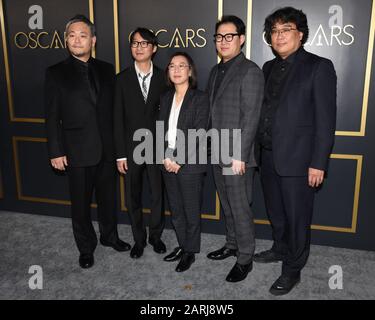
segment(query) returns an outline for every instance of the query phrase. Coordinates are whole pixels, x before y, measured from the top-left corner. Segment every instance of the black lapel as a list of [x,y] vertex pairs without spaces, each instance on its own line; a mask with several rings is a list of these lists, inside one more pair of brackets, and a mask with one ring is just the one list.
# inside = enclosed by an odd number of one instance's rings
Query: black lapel
[[212,76],[210,91],[210,103],[211,101],[210,106],[214,105],[213,104],[213,96],[215,88],[215,85],[217,77],[218,70],[218,66],[217,64],[214,68]]
[[140,86],[138,77],[134,64],[129,69],[131,80],[131,84],[132,82],[135,86],[135,94],[137,94],[139,99],[145,104],[141,88]]
[[155,100],[155,96],[157,92],[156,88],[158,83],[161,81],[162,81],[160,75],[161,72],[154,64],[153,69],[153,75],[152,75],[149,89],[147,99],[147,104]]
[[264,92],[266,93],[270,84],[268,80],[273,68],[276,61],[276,59],[273,59],[268,65],[266,69],[267,70],[264,70],[265,85]]
[[167,132],[169,128],[169,118],[173,101],[174,93],[176,92],[173,90],[171,90],[166,93],[165,103],[166,107],[164,108],[163,109],[164,114],[162,116],[162,120],[164,120],[164,128],[165,132]]
[[267,64],[265,71],[264,69],[264,73],[265,81],[267,82],[273,68],[276,61],[276,58],[272,60]]
[[183,101],[181,107],[177,124],[177,128],[181,129],[181,124],[183,123],[187,109],[190,107],[190,103],[193,95],[193,90],[192,90],[189,88],[186,93]]

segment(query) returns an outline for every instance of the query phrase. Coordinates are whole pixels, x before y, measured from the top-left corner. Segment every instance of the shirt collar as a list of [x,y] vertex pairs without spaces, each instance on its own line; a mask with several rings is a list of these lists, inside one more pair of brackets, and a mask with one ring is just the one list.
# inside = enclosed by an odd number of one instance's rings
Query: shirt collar
[[231,65],[239,58],[240,55],[241,57],[242,52],[242,50],[239,54],[228,61],[224,63],[223,60],[220,61],[219,66],[220,69],[228,70]]
[[290,64],[292,64],[295,60],[295,59],[298,54],[302,49],[302,46],[300,46],[296,51],[289,55],[286,59],[282,59],[279,55],[277,57],[279,61],[280,62],[284,61]]
[[150,69],[148,73],[143,73],[138,67],[136,61],[134,61],[135,70],[136,70],[137,77],[143,77],[150,73],[149,79],[150,78],[151,78],[153,74],[153,64],[151,60],[151,64]]
[[71,58],[73,62],[74,63],[79,66],[86,67],[87,67],[92,63],[93,59],[92,57],[89,58],[87,62],[85,62],[81,60],[80,60],[72,55],[71,54]]

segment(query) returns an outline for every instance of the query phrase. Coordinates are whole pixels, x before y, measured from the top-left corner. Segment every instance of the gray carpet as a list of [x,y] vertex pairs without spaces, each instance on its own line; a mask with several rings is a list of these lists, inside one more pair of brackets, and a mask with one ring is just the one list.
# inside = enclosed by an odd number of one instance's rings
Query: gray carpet
[[[312,246],[309,261],[302,274],[301,283],[289,294],[280,298],[276,298],[268,293],[268,289],[280,273],[281,264],[254,264],[254,269],[243,282],[233,284],[226,282],[225,278],[235,261],[234,257],[221,261],[212,261],[206,258],[207,252],[218,248],[224,244],[224,236],[218,235],[202,234],[201,254],[196,255],[196,261],[188,271],[181,273],[174,272],[176,262],[169,263],[162,261],[163,255],[155,254],[149,244],[146,248],[143,257],[137,261],[129,258],[129,252],[119,253],[110,248],[98,245],[95,254],[95,266],[85,271],[78,266],[78,253],[73,239],[70,219],[32,215],[0,211],[0,299],[124,299],[128,300],[139,299],[206,299],[213,300],[238,299],[242,300],[259,299],[375,299],[375,252],[370,252],[319,246]],[[31,276],[28,272],[30,265],[40,265],[43,270],[43,290],[30,290],[28,283]],[[331,290],[328,285],[330,275],[328,271],[331,265],[340,265],[343,270],[343,290]],[[163,237],[169,251],[176,246],[175,233],[171,230],[165,230]],[[131,230],[128,225],[119,225],[119,234],[123,240],[132,243]],[[263,240],[257,240],[257,251],[269,248],[272,242]]]

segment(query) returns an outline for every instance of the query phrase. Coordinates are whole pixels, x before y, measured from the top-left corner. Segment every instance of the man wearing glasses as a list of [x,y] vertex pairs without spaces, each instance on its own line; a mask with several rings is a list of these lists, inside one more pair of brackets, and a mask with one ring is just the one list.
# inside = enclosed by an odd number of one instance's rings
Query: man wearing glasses
[[265,99],[262,108],[261,119],[257,135],[257,149],[259,155],[262,185],[268,217],[271,222],[274,242],[271,249],[254,255],[254,261],[264,263],[283,261],[281,275],[270,288],[270,292],[275,295],[287,294],[300,280],[300,273],[307,261],[310,247],[310,226],[312,218],[314,193],[323,181],[334,140],[336,112],[336,75],[332,61],[304,51],[303,45],[307,40],[309,31],[306,16],[302,11],[287,6],[276,11],[266,18],[264,30],[267,42],[271,45],[276,58],[265,63],[263,69],[266,81]]
[[[251,61],[246,59],[241,49],[245,41],[245,25],[241,19],[235,16],[223,16],[221,20],[217,22],[214,39],[221,62],[213,68],[210,74],[208,85],[208,91],[210,99],[210,105],[209,128],[216,129],[220,133],[229,129],[229,139],[220,139],[220,146],[213,143],[211,147],[212,158],[214,161],[213,170],[216,187],[223,210],[226,226],[226,243],[222,248],[208,254],[208,258],[214,260],[222,260],[232,256],[237,256],[237,262],[226,277],[228,282],[237,282],[243,280],[252,269],[252,259],[255,247],[253,216],[251,208],[253,175],[256,164],[254,154],[254,141],[258,124],[263,97],[264,83],[263,75],[259,67]],[[224,159],[220,153],[226,149],[230,151],[230,159]],[[240,130],[240,135],[236,136],[235,129]]]
[[133,133],[139,129],[149,130],[155,138],[156,125],[159,109],[159,97],[166,87],[166,81],[164,72],[152,63],[152,58],[157,50],[157,37],[149,30],[145,28],[138,28],[130,35],[130,47],[132,56],[134,60],[134,64],[123,71],[117,76],[114,110],[114,128],[118,170],[121,174],[125,174],[126,204],[131,222],[132,230],[135,243],[130,252],[130,256],[135,259],[140,258],[147,243],[147,232],[143,220],[142,199],[143,175],[146,171],[151,191],[151,211],[149,222],[149,233],[148,240],[155,252],[161,254],[166,252],[165,244],[161,240],[161,236],[164,226],[163,199],[161,172],[154,160],[153,164],[137,164],[133,158],[133,152],[138,143],[133,140]]

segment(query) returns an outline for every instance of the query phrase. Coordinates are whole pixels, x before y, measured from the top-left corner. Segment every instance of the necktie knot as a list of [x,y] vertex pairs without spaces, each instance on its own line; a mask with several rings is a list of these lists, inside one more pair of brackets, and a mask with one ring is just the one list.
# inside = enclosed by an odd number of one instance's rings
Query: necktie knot
[[151,74],[151,72],[143,76],[140,73],[139,76],[142,80],[142,92],[145,103],[147,102],[148,91],[147,89],[146,80]]

